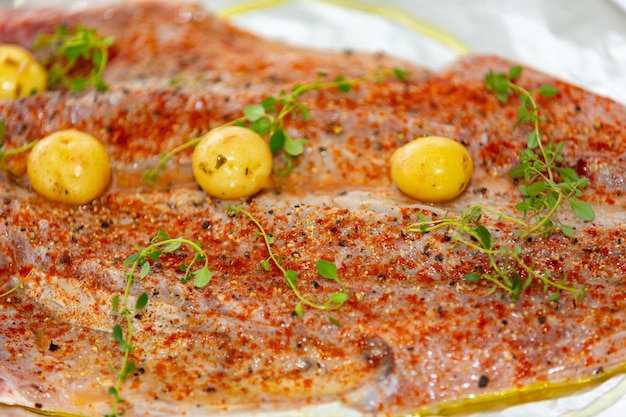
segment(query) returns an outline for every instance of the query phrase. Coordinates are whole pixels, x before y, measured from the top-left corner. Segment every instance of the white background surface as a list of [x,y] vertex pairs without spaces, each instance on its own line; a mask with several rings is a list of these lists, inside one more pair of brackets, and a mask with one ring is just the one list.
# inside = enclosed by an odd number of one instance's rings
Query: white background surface
[[[208,7],[227,16],[240,26],[266,36],[294,43],[325,48],[341,48],[346,47],[387,52],[435,69],[445,66],[461,53],[462,46],[474,52],[495,53],[516,60],[610,97],[626,104],[626,12],[616,3],[626,4],[626,0],[374,0],[346,1],[340,7],[337,2],[318,0],[270,1],[203,0]],[[590,392],[553,401],[514,407],[495,413],[481,413],[474,416],[488,417],[623,417],[626,413],[626,383],[619,384],[619,377]],[[0,5],[15,4],[70,4],[79,8],[97,1],[47,0],[0,0]],[[371,7],[387,16],[383,17],[372,12]],[[460,44],[449,44],[448,40],[458,40]],[[265,7],[246,7],[263,3]],[[443,42],[432,36],[444,36]]]
[[[477,52],[493,53],[512,58],[626,103],[626,13],[616,5],[617,0],[602,0],[354,0],[341,3],[380,8],[385,12],[395,12],[439,28]],[[398,21],[389,28],[372,21],[370,13],[353,10],[346,14],[337,13],[339,8],[330,1],[294,0],[236,15],[232,18],[246,27],[268,36],[293,42],[324,47],[356,46],[366,49],[387,51],[435,68],[448,62],[455,54],[433,55],[414,42],[417,32]],[[204,0],[212,9],[229,11],[235,6],[265,3],[260,1]],[[370,25],[363,24],[368,19],[363,15],[370,15]]]

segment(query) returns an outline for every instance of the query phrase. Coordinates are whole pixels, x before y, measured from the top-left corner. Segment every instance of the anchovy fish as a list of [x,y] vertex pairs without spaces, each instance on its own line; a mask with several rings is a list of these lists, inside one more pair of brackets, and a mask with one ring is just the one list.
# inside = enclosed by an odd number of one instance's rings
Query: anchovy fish
[[[468,56],[437,73],[383,54],[317,51],[267,41],[230,25],[195,4],[138,2],[77,11],[23,8],[0,11],[0,42],[29,46],[38,34],[60,25],[84,24],[116,39],[105,77],[110,90],[73,93],[58,88],[0,105],[0,119],[6,122],[4,145],[8,150],[69,126],[86,131],[103,140],[114,164],[114,182],[104,196],[78,208],[46,201],[29,189],[23,154],[4,161],[11,170],[0,181],[0,293],[17,288],[0,300],[0,403],[51,415],[100,416],[111,412],[113,387],[123,355],[111,332],[125,321],[112,310],[112,299],[124,293],[128,271],[124,261],[161,231],[199,243],[207,255],[213,278],[203,289],[182,281],[181,263],[194,260],[194,252],[184,245],[154,262],[149,275],[130,286],[131,305],[145,292],[149,303],[132,317],[134,370],[120,386],[126,416],[284,415],[293,412],[356,416],[428,415],[460,413],[546,398],[623,373],[626,362],[626,181],[626,107],[527,67],[519,83],[531,89],[547,82],[559,88],[557,97],[538,99],[546,120],[541,130],[555,142],[564,142],[563,163],[591,181],[580,198],[592,205],[597,217],[592,223],[576,219],[566,207],[558,216],[575,230],[575,239],[556,232],[524,243],[525,256],[536,271],[587,290],[582,298],[564,291],[558,298],[537,279],[517,298],[495,291],[488,283],[466,281],[465,274],[489,269],[489,259],[455,240],[445,227],[425,234],[408,231],[422,217],[431,220],[452,217],[476,203],[514,216],[521,194],[507,172],[516,165],[530,128],[517,125],[517,102],[502,103],[483,85],[487,71],[506,71],[513,63],[494,56]],[[311,120],[287,120],[285,127],[294,136],[308,139],[304,154],[297,158],[293,172],[251,198],[240,202],[211,199],[193,183],[189,151],[172,158],[156,186],[147,186],[140,174],[157,163],[159,155],[241,115],[242,108],[301,83],[342,75],[352,78],[384,73],[343,93],[337,89],[314,91],[302,96]],[[477,165],[470,186],[457,200],[441,205],[422,204],[399,193],[388,176],[388,161],[395,148],[426,134],[448,136],[464,143]],[[322,301],[340,289],[337,283],[318,275],[317,260],[333,262],[350,298],[332,313],[305,307],[302,318],[295,311],[298,299],[280,269],[266,262],[270,254],[258,226],[232,205],[248,212],[271,237],[282,266],[299,274],[295,288]],[[515,243],[515,226],[493,215],[482,220],[500,244]],[[396,67],[406,71],[409,78],[400,80],[387,73]]]

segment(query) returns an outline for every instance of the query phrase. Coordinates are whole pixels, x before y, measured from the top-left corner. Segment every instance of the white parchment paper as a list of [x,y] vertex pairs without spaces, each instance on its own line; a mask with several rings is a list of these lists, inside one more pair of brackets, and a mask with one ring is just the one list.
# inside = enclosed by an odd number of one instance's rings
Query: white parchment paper
[[[439,68],[450,62],[460,52],[407,25],[408,20],[426,25],[426,29],[435,29],[476,52],[495,53],[534,67],[626,104],[626,9],[622,9],[616,4],[625,0],[370,0],[325,1],[321,0],[265,1],[203,0],[211,7],[226,13],[238,12],[231,18],[246,28],[264,35],[294,43],[328,48],[351,47],[369,50],[383,50],[433,68]],[[268,3],[268,7],[248,8],[244,6]],[[374,12],[386,14],[386,18],[377,17]]]

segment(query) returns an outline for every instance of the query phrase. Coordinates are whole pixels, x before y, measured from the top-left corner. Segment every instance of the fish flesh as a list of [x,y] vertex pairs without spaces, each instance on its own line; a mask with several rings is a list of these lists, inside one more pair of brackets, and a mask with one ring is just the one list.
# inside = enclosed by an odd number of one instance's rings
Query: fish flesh
[[[36,34],[82,23],[116,39],[105,75],[109,90],[73,93],[55,89],[0,105],[0,120],[6,121],[5,148],[18,147],[54,131],[71,127],[89,132],[103,141],[113,162],[114,180],[105,196],[78,208],[46,201],[29,189],[24,154],[5,160],[11,171],[0,182],[0,292],[19,287],[0,301],[0,403],[55,415],[99,416],[111,412],[113,387],[122,356],[112,328],[125,322],[112,309],[112,299],[124,293],[127,281],[126,259],[161,231],[199,243],[206,252],[213,278],[205,288],[181,281],[180,265],[195,256],[187,246],[161,256],[146,276],[129,287],[132,302],[148,293],[149,303],[132,317],[134,370],[120,386],[126,416],[286,415],[293,412],[354,416],[427,415],[465,413],[477,408],[494,408],[561,394],[568,386],[581,387],[626,371],[626,198],[626,107],[528,67],[519,82],[530,89],[547,82],[559,88],[557,97],[538,99],[547,120],[541,130],[554,141],[564,142],[563,163],[591,180],[581,198],[593,206],[597,218],[585,223],[564,210],[558,215],[576,230],[575,240],[556,232],[525,243],[525,252],[535,268],[587,289],[583,298],[565,292],[557,299],[536,281],[517,299],[493,293],[491,285],[466,281],[465,274],[490,267],[487,258],[454,241],[446,228],[425,234],[406,231],[420,213],[429,220],[454,215],[477,203],[513,215],[521,194],[507,172],[516,165],[530,128],[516,125],[518,102],[501,103],[483,84],[488,70],[505,71],[514,63],[495,56],[467,56],[438,73],[384,54],[311,50],[262,39],[233,26],[195,4],[140,2],[115,4],[78,11],[35,8],[8,9],[0,11],[0,42],[31,46]],[[171,159],[155,187],[148,186],[140,175],[159,161],[159,155],[212,128],[240,116],[243,107],[320,77],[360,77],[395,68],[407,71],[407,81],[391,77],[357,85],[352,91],[318,90],[302,96],[311,120],[287,120],[286,130],[309,141],[291,173],[253,197],[239,203],[210,198],[194,184],[188,151]],[[437,205],[421,204],[402,195],[389,180],[388,161],[395,148],[425,134],[452,137],[467,146],[476,166],[470,187],[453,202]],[[240,204],[270,235],[283,267],[298,272],[297,289],[323,300],[338,290],[337,283],[318,275],[317,260],[333,262],[350,298],[331,313],[305,307],[303,318],[294,313],[298,300],[278,267],[263,267],[270,254],[257,226],[244,215],[233,215],[232,204]],[[514,242],[514,225],[486,215],[484,222],[499,242]]]

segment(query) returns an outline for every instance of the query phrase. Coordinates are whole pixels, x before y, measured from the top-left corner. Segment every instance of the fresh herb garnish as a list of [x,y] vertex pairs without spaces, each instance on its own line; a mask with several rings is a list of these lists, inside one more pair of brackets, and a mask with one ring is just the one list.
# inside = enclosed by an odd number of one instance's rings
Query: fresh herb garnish
[[523,252],[523,239],[510,246],[501,242],[497,242],[482,220],[485,213],[491,214],[501,221],[513,223],[521,230],[527,230],[533,227],[524,220],[502,214],[485,206],[475,205],[460,213],[458,217],[448,217],[432,220],[427,219],[423,213],[416,213],[419,221],[407,227],[407,232],[426,233],[445,228],[452,231],[451,240],[455,246],[461,244],[486,256],[489,265],[483,270],[466,274],[464,278],[471,282],[478,282],[481,278],[493,283],[491,294],[499,289],[510,295],[513,299],[517,299],[523,291],[527,289],[536,278],[545,285],[546,289],[551,288],[555,290],[550,297],[555,301],[563,290],[581,297],[585,295],[586,291],[583,287],[568,286],[567,276],[560,280],[554,280],[549,270],[540,271],[539,266],[535,265],[532,260],[527,261],[528,255]]
[[510,69],[508,74],[489,72],[485,78],[488,89],[495,92],[501,102],[506,103],[513,92],[519,95],[520,101],[516,126],[525,123],[529,123],[534,127],[527,137],[527,147],[520,153],[520,165],[509,172],[510,178],[523,179],[519,187],[524,200],[515,207],[522,212],[524,217],[534,222],[534,226],[523,232],[522,237],[531,237],[537,234],[550,234],[557,226],[567,237],[573,237],[573,229],[561,221],[557,215],[557,210],[563,202],[568,202],[575,216],[584,221],[592,221],[596,216],[590,205],[578,199],[582,194],[582,190],[590,184],[588,178],[580,177],[574,169],[561,166],[564,142],[556,143],[543,138],[538,125],[546,119],[539,114],[539,108],[534,97],[535,93],[545,97],[554,97],[559,91],[552,85],[542,85],[535,91],[527,90],[514,83],[522,74],[521,66],[515,66]]
[[296,271],[290,269],[286,269],[282,264],[282,257],[273,250],[274,237],[266,231],[259,221],[248,211],[243,208],[239,205],[228,205],[228,214],[234,217],[242,213],[251,222],[256,226],[259,234],[263,239],[269,256],[262,263],[262,267],[267,271],[271,269],[272,264],[278,268],[284,277],[287,285],[294,293],[299,300],[294,309],[295,314],[301,318],[304,314],[304,305],[308,306],[312,308],[326,311],[331,322],[340,327],[340,322],[331,316],[329,312],[340,308],[349,298],[346,287],[338,276],[337,267],[333,262],[321,259],[316,262],[316,267],[318,274],[324,278],[335,282],[340,286],[341,290],[333,293],[324,301],[320,300],[315,294],[309,293],[301,293],[298,288],[297,283],[300,277]]
[[307,138],[292,138],[284,128],[284,123],[287,117],[295,118],[299,115],[304,122],[309,120],[309,110],[298,98],[309,91],[336,88],[340,91],[346,93],[350,91],[355,85],[370,79],[370,77],[365,77],[349,80],[343,76],[339,76],[332,81],[322,81],[326,74],[320,73],[314,82],[294,85],[289,93],[283,91],[276,97],[267,97],[258,104],[248,106],[243,109],[244,116],[233,122],[239,125],[248,127],[260,135],[269,137],[269,148],[274,155],[283,149],[286,167],[276,173],[280,176],[285,176],[293,170],[295,158],[303,153]]
[[0,170],[8,171],[11,174],[13,174],[5,164],[5,158],[9,157],[14,156],[27,151],[34,147],[38,140],[31,141],[27,144],[20,147],[8,150],[4,150],[4,137],[6,129],[6,125],[5,120],[0,120]]
[[25,280],[26,279],[24,279],[17,283],[14,287],[13,287],[1,294],[0,295],[0,299],[8,296],[14,292],[22,286]]
[[180,268],[183,273],[180,281],[185,282],[193,281],[193,286],[201,288],[208,285],[212,277],[206,252],[201,248],[200,243],[183,238],[171,238],[165,231],[159,231],[151,240],[149,245],[126,258],[124,265],[127,269],[125,290],[122,297],[115,295],[112,302],[112,311],[125,319],[125,332],[121,325],[115,325],[112,332],[113,338],[119,345],[119,349],[123,354],[122,363],[117,371],[111,370],[117,374],[115,384],[108,389],[113,398],[112,411],[105,417],[117,417],[123,415],[124,411],[120,410],[120,406],[124,401],[120,394],[121,384],[136,370],[136,365],[130,358],[133,348],[133,317],[148,304],[148,293],[143,293],[137,297],[132,308],[130,306],[130,290],[134,282],[144,279],[150,272],[152,263],[158,261],[163,254],[175,252],[184,245],[190,247],[195,254],[189,264],[181,263]]
[[[242,111],[243,115],[221,126],[237,125],[249,128],[263,137],[267,138],[271,152],[276,154],[282,151],[285,167],[275,172],[281,177],[285,177],[292,171],[297,157],[303,153],[307,138],[293,138],[284,127],[285,121],[290,118],[294,119],[299,116],[303,121],[308,121],[310,116],[308,107],[299,98],[309,91],[337,88],[341,92],[350,92],[355,85],[368,81],[378,81],[388,74],[384,73],[352,79],[340,76],[330,81],[323,81],[327,74],[319,72],[317,80],[312,82],[293,86],[289,92],[281,91],[278,96],[266,97],[259,103],[244,107]],[[169,159],[188,148],[192,148],[199,143],[202,137],[197,137],[161,155],[160,159],[153,169],[144,172],[143,176],[148,184],[152,185],[159,176],[159,171],[165,167]],[[405,81],[408,73],[399,69],[395,69],[390,73],[401,81]]]
[[[563,290],[582,297],[586,289],[568,285],[566,276],[559,280],[553,278],[549,270],[542,271],[523,250],[526,239],[538,239],[559,231],[571,239],[574,235],[574,229],[562,221],[557,212],[563,202],[568,202],[575,216],[584,221],[591,221],[596,217],[591,205],[578,199],[589,182],[588,178],[580,177],[574,169],[562,166],[563,141],[557,144],[542,136],[539,123],[547,121],[541,114],[535,96],[552,97],[559,93],[554,86],[543,85],[536,90],[528,90],[515,83],[522,74],[522,67],[514,66],[507,74],[490,71],[485,78],[487,89],[496,93],[499,100],[505,104],[514,93],[520,98],[516,127],[527,122],[534,127],[527,137],[525,149],[521,151],[519,166],[510,171],[509,176],[520,181],[519,189],[524,200],[515,206],[521,213],[521,218],[510,216],[481,205],[472,206],[455,217],[446,217],[429,221],[423,213],[417,213],[418,221],[407,228],[409,232],[425,233],[447,227],[452,233],[452,241],[456,244],[462,244],[486,256],[489,262],[487,270],[465,274],[467,281],[476,282],[484,278],[493,284],[493,292],[499,288],[514,298],[518,298],[523,290],[527,289],[536,278],[553,291],[551,299],[557,299]],[[486,214],[505,222],[512,223],[516,228],[514,245],[510,246],[503,242],[497,242],[482,220]]]
[[0,299],[1,299],[8,296],[23,286],[25,282],[29,279],[35,270],[35,268],[32,268],[25,277],[21,278],[19,282],[17,284],[0,295]]
[[[102,37],[98,35],[96,29],[89,29],[79,24],[73,32],[65,25],[57,26],[53,34],[40,34],[34,42],[33,49],[37,50],[45,48],[50,53],[42,61],[48,72],[48,84],[52,86],[58,84],[66,86],[72,91],[81,91],[93,85],[98,91],[106,91],[109,87],[102,78],[109,58],[109,49],[114,42],[114,37]],[[73,70],[82,63],[88,63],[91,67],[87,76],[73,74]]]

